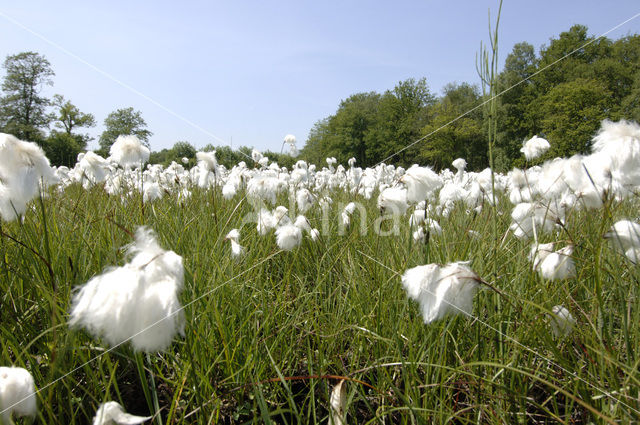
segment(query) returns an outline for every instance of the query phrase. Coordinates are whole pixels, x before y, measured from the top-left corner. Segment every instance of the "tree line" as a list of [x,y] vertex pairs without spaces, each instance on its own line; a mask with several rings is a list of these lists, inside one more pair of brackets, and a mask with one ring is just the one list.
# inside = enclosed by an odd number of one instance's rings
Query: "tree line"
[[[12,134],[21,139],[35,142],[40,145],[53,165],[73,166],[79,153],[86,150],[87,144],[93,138],[81,130],[96,126],[96,120],[93,114],[83,112],[62,95],[56,94],[50,99],[42,95],[44,87],[53,85],[54,72],[49,61],[43,56],[35,52],[23,52],[7,56],[3,64],[5,72],[0,100],[0,132]],[[136,134],[146,145],[152,134],[143,118],[141,113],[130,107],[114,110],[104,119],[105,129],[99,140],[100,145],[99,154],[108,155],[109,149],[120,134]]]
[[[149,162],[153,164],[159,164],[167,166],[172,162],[183,163],[188,169],[196,164],[196,148],[190,143],[186,141],[177,141],[173,147],[151,152]],[[228,169],[243,161],[251,168],[254,164],[251,155],[253,148],[245,146],[241,146],[236,149],[232,149],[229,145],[215,146],[212,144],[208,144],[201,149],[201,151],[210,152],[215,150],[218,163],[223,165]],[[274,152],[268,150],[261,153],[271,161],[275,161],[281,166],[291,168],[299,158],[295,158],[285,153]],[[182,159],[187,158],[186,164]]]
[[[506,58],[503,69],[497,79],[498,106],[497,110],[498,134],[495,142],[494,163],[500,171],[525,164],[520,152],[523,141],[535,135],[547,138],[553,147],[540,161],[553,157],[588,152],[591,138],[605,118],[614,120],[625,119],[640,121],[640,35],[630,35],[614,40],[589,36],[587,26],[575,25],[537,50],[527,42],[517,43]],[[375,92],[357,93],[340,102],[336,113],[315,123],[300,156],[318,164],[331,155],[343,163],[354,156],[360,166],[371,166],[381,161],[406,166],[416,163],[432,165],[437,169],[447,168],[456,157],[464,157],[472,170],[488,167],[486,109],[479,107],[485,99],[477,86],[469,83],[450,83],[444,88],[441,96],[434,95],[429,89],[426,79],[408,79],[381,94]]]
[[[5,72],[0,100],[0,132],[12,134],[21,139],[34,142],[40,145],[53,165],[74,166],[78,153],[86,150],[88,142],[93,138],[89,135],[81,131],[93,127],[97,124],[93,114],[81,112],[79,108],[59,94],[55,94],[51,99],[43,96],[42,91],[47,86],[52,86],[55,74],[49,61],[43,56],[35,52],[22,52],[17,54],[7,56],[3,64]],[[106,157],[111,146],[119,135],[135,135],[147,146],[150,137],[153,133],[149,130],[141,112],[129,107],[114,110],[104,120],[105,129],[99,137],[99,154]],[[169,165],[172,161],[181,162],[186,158],[186,167],[195,165],[196,148],[187,141],[177,141],[172,148],[150,153],[150,163]],[[252,148],[244,147],[234,150],[227,146],[219,146],[207,145],[202,149],[206,151],[216,150],[219,162],[229,168],[241,161],[250,161]],[[292,166],[295,160],[289,156],[275,152],[264,152],[272,159],[285,166]]]
[[[499,172],[525,163],[519,151],[523,141],[535,135],[547,138],[553,147],[539,161],[554,157],[588,152],[591,138],[604,118],[640,121],[640,35],[630,35],[614,40],[589,36],[587,26],[575,25],[537,50],[527,42],[517,43],[506,58],[503,69],[497,78],[498,106],[496,116],[498,127],[494,148],[494,162]],[[426,78],[405,80],[383,93],[372,92],[356,93],[341,101],[336,113],[315,123],[298,158],[275,152],[264,152],[268,157],[289,168],[300,158],[322,166],[326,157],[336,157],[341,164],[354,156],[360,166],[372,166],[381,161],[406,166],[417,163],[440,169],[448,167],[455,158],[464,157],[472,170],[488,167],[488,135],[486,109],[479,106],[486,100],[477,86],[466,82],[447,84],[439,97],[431,93]],[[54,165],[73,165],[79,152],[84,151],[92,138],[82,130],[96,126],[95,116],[81,111],[62,95],[56,94],[50,99],[42,95],[43,87],[52,86],[55,74],[48,60],[34,51],[7,56],[3,65],[5,72],[0,100],[0,132],[11,133],[22,139],[39,143]],[[105,156],[119,134],[135,134],[146,144],[152,134],[140,112],[129,107],[114,110],[104,120],[105,129],[99,137],[99,153]],[[187,141],[179,141],[171,148],[151,153],[150,162],[164,165],[187,158],[187,166],[195,165],[195,147]],[[208,145],[203,150],[216,150],[219,161],[227,167],[242,161],[250,163],[251,148],[244,146],[234,150],[229,147]]]

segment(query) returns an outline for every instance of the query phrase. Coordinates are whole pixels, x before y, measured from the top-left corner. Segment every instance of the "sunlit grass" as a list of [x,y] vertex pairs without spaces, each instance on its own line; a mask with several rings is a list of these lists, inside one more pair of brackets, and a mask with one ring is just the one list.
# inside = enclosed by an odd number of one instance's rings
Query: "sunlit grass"
[[[306,214],[313,228],[325,229],[316,243],[307,238],[292,252],[279,251],[273,235],[259,236],[253,223],[243,221],[253,208],[240,196],[225,202],[218,191],[194,190],[191,198],[181,201],[169,193],[155,203],[143,204],[138,193],[128,198],[109,197],[99,187],[87,191],[73,185],[60,194],[53,190],[27,212],[24,222],[2,223],[0,284],[2,292],[2,364],[27,367],[39,388],[39,423],[88,423],[102,401],[118,400],[130,413],[160,415],[162,423],[252,422],[312,423],[328,421],[328,397],[337,375],[348,378],[348,421],[380,423],[502,423],[635,421],[640,418],[638,356],[640,329],[637,267],[612,249],[602,237],[616,219],[637,217],[637,201],[609,202],[603,210],[569,213],[565,228],[556,235],[542,235],[539,241],[570,240],[576,245],[577,278],[562,282],[543,281],[526,260],[531,245],[508,234],[510,204],[503,198],[495,210],[487,204],[480,213],[469,213],[459,204],[447,218],[437,217],[444,234],[431,234],[427,246],[413,242],[407,219],[402,220],[397,236],[380,236],[374,231],[379,214],[374,200],[358,199],[367,209],[365,234],[359,231],[360,212],[353,215],[352,226],[341,235],[338,226],[341,208],[352,199],[342,192],[331,193],[334,203],[325,217],[319,207]],[[180,297],[187,316],[186,338],[175,341],[169,350],[144,359],[145,374],[154,377],[159,413],[146,400],[136,357],[127,345],[111,350],[82,331],[70,330],[66,324],[73,289],[108,267],[124,263],[124,246],[132,241],[132,233],[142,224],[155,230],[160,245],[184,257],[185,287]],[[470,259],[473,270],[505,294],[484,290],[475,297],[473,318],[458,315],[424,326],[417,305],[406,298],[399,277],[408,268],[433,262],[443,263]],[[558,303],[567,307],[578,321],[574,334],[564,339],[553,338],[547,314]],[[225,236],[233,228],[241,229],[240,243],[248,249],[241,260],[233,260]],[[495,217],[499,240],[494,240],[492,225]],[[289,207],[288,198],[281,196],[278,203]]]

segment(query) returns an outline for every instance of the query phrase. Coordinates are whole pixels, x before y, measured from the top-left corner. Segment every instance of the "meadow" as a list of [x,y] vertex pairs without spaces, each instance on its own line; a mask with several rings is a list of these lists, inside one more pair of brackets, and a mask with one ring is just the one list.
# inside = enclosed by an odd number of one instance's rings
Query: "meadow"
[[[27,368],[35,381],[37,410],[33,423],[89,424],[102,403],[115,400],[130,414],[153,417],[145,423],[343,423],[530,423],[636,423],[640,418],[640,336],[639,273],[634,258],[619,251],[608,234],[619,219],[638,220],[638,197],[625,181],[625,193],[614,184],[603,187],[593,173],[580,177],[594,186],[593,193],[575,191],[574,179],[544,177],[557,167],[551,164],[505,175],[444,170],[424,197],[427,205],[409,201],[412,191],[407,170],[382,164],[368,171],[330,161],[321,169],[302,163],[287,171],[258,156],[228,171],[206,153],[190,171],[179,166],[124,169],[111,163],[78,163],[75,169],[55,170],[56,183],[40,188],[21,213],[13,204],[1,223],[1,365]],[[114,347],[94,330],[69,325],[74,293],[93,278],[130,261],[126,250],[141,225],[155,232],[159,246],[182,257],[185,280],[178,295],[184,316],[184,333],[177,332],[163,350],[137,350],[127,341]],[[481,281],[470,312],[460,308],[426,324],[419,303],[407,297],[402,277],[409,268],[433,263],[442,265],[465,260]],[[572,246],[573,272],[563,278],[543,276],[528,258],[536,242]],[[315,234],[303,229],[294,246],[283,248],[262,220],[268,211],[278,227],[302,213]],[[554,307],[562,304],[575,320],[569,328],[554,331]],[[343,418],[330,419],[331,392],[341,381]],[[404,190],[405,213],[379,195],[390,189]],[[562,182],[563,203],[552,203],[544,190]],[[242,254],[234,256],[227,234],[237,228]],[[515,205],[530,204],[525,220],[513,218]],[[355,206],[345,220],[345,207],[353,201]],[[272,213],[278,205],[288,209],[279,215]],[[640,146],[637,129],[630,141]],[[16,423],[31,423],[28,417],[15,419]],[[414,213],[422,208],[429,220]]]

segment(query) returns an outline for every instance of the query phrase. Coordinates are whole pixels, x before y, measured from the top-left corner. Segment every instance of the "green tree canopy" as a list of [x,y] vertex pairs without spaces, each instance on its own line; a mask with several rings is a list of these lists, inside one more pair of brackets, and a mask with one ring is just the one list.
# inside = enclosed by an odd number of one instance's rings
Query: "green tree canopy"
[[76,163],[77,155],[86,148],[86,142],[83,135],[71,134],[54,130],[49,135],[43,144],[43,148],[52,165],[59,166],[63,165],[71,168]]
[[148,138],[154,134],[147,129],[147,125],[140,112],[135,110],[131,107],[126,108],[118,109],[107,116],[104,121],[105,129],[101,135],[99,141],[101,154],[108,154],[110,148],[119,135],[135,135],[148,147]]
[[482,110],[478,108],[470,113],[466,113],[479,104],[481,99],[478,88],[466,83],[460,84],[450,84],[445,87],[443,97],[432,107],[431,111],[433,118],[423,129],[422,133],[428,137],[413,148],[413,157],[415,162],[431,165],[437,169],[450,167],[452,161],[459,157],[465,158],[470,168],[477,169],[486,167],[488,163],[486,148],[487,144],[486,131],[483,130],[482,115]]
[[[152,164],[161,164],[165,166],[171,165],[172,160],[187,167],[193,166],[196,162],[195,158],[196,150],[192,144],[186,141],[177,141],[171,149],[163,149],[157,152],[151,152],[149,162]],[[182,158],[186,158],[190,161],[185,165],[182,161]]]
[[553,148],[541,160],[555,156],[565,156],[588,151],[590,139],[599,127],[602,119],[640,119],[640,104],[638,100],[640,93],[640,36],[636,35],[624,37],[614,42],[606,38],[596,38],[588,34],[587,26],[575,25],[550,41],[549,46],[542,46],[537,57],[528,43],[517,43],[506,59],[504,69],[499,77],[500,91],[513,87],[499,97],[497,151],[504,160],[502,170],[510,165],[521,165],[522,159],[519,151],[523,141],[535,135],[547,137]]
[[[523,161],[520,149],[524,140],[536,135],[548,138],[552,147],[547,156],[567,156],[588,150],[590,141],[603,119],[640,119],[640,35],[630,35],[614,41],[589,35],[587,27],[576,24],[536,51],[533,45],[525,42],[517,43],[506,58],[503,69],[498,76],[497,140],[494,145],[494,164],[500,172]],[[353,155],[361,166],[369,166],[381,161],[407,166],[415,162],[440,168],[449,166],[452,159],[464,157],[472,170],[487,167],[487,141],[486,120],[480,109],[473,110],[485,100],[472,85],[465,83],[446,86],[442,97],[436,98],[431,94],[425,80],[408,79],[381,94],[375,92],[357,93],[340,102],[336,113],[317,122],[311,130],[301,154],[302,158],[323,166],[325,157],[335,156],[342,164]],[[425,140],[403,149],[428,134]]]
[[338,111],[330,121],[330,132],[326,140],[329,150],[321,162],[322,166],[326,157],[336,157],[340,163],[345,163],[351,157],[355,157],[359,164],[368,164],[372,162],[366,157],[371,154],[369,147],[371,141],[370,133],[377,120],[377,114],[379,110],[380,95],[374,92],[368,93],[358,93],[341,102]]
[[531,44],[524,42],[515,44],[511,53],[506,57],[504,69],[498,77],[498,92],[504,92],[498,99],[499,104],[498,113],[498,133],[495,145],[496,151],[494,157],[494,162],[500,171],[504,171],[510,167],[513,160],[519,157],[522,141],[533,136],[536,128],[535,117],[528,114],[529,105],[539,96],[539,89],[530,78],[537,70],[539,60],[536,56],[534,48]]
[[591,79],[577,79],[572,81],[557,85],[538,101],[536,105],[540,115],[539,119],[543,135],[551,142],[550,156],[564,156],[575,153],[588,153],[591,139],[598,129],[602,120],[609,117],[613,103],[611,93],[603,82]]
[[630,90],[628,95],[622,100],[621,105],[621,113],[622,117],[627,119],[634,120],[637,122],[640,122],[640,72],[636,72],[633,84]]
[[[369,158],[366,165],[373,164],[388,159],[400,165],[409,166],[415,162],[415,149],[404,149],[422,136],[422,129],[431,119],[431,113],[430,108],[436,103],[436,98],[429,90],[426,79],[416,80],[412,78],[400,82],[391,90],[386,91],[381,98],[375,123],[369,134],[368,153]],[[395,157],[389,158],[392,154]]]
[[43,129],[48,127],[50,116],[45,112],[50,100],[40,95],[43,86],[53,85],[52,78],[55,74],[48,60],[43,56],[34,52],[23,52],[15,55],[6,56],[3,66],[6,72],[2,85],[3,95],[0,99],[0,126],[4,132],[13,134],[17,137],[30,141],[43,142]]
[[299,156],[303,159],[315,164],[322,164],[326,157],[331,155],[327,155],[327,150],[326,141],[330,134],[329,124],[330,120],[330,116],[316,122],[310,131],[306,142]]
[[324,165],[326,157],[336,157],[340,163],[345,163],[351,157],[355,157],[360,165],[367,165],[372,162],[367,158],[369,154],[370,132],[377,120],[377,116],[381,96],[373,91],[368,93],[357,93],[340,102],[338,111],[333,115],[316,123],[310,132],[310,136],[301,153],[301,157],[320,166]]
[[[357,93],[342,101],[335,114],[315,124],[301,153],[301,157],[322,166],[326,157],[335,157],[341,163],[346,163],[349,158],[355,157],[360,166],[371,166],[387,156],[393,154],[403,147],[418,139],[422,128],[429,121],[429,108],[436,100],[430,92],[425,79],[418,80],[408,79],[397,84],[394,89],[381,94],[375,92]],[[394,160],[403,164],[411,164],[411,158],[406,151]]]
[[634,35],[621,38],[613,44],[613,56],[615,61],[625,66],[628,79],[623,80],[627,85],[622,97],[620,111],[620,117],[633,120],[640,122],[640,35]]
[[[51,117],[55,127],[62,130],[67,134],[72,134],[74,129],[86,127],[94,127],[96,124],[95,117],[89,113],[83,113],[74,105],[70,101],[65,99],[62,95],[56,94],[53,98],[52,104],[55,108],[55,110]],[[82,136],[86,141],[90,140],[89,136]]]
[[56,94],[53,99],[52,105],[55,109],[50,118],[56,128],[63,131],[53,130],[47,138],[44,144],[46,153],[53,165],[61,165],[72,166],[75,162],[78,153],[86,149],[87,144],[92,138],[87,134],[74,133],[79,128],[88,127],[92,127],[96,125],[94,115],[81,112],[78,108],[69,101],[65,99],[62,95]]
[[191,143],[184,141],[179,141],[174,144],[171,150],[174,156],[180,160],[185,157],[190,159],[195,157],[196,153],[196,149]]
[[223,165],[227,168],[231,168],[242,160],[246,163],[248,167],[252,167],[253,163],[251,156],[252,148],[245,146],[241,146],[235,150],[228,146],[216,146],[209,144],[200,150],[207,152],[216,151],[216,157],[219,164]]

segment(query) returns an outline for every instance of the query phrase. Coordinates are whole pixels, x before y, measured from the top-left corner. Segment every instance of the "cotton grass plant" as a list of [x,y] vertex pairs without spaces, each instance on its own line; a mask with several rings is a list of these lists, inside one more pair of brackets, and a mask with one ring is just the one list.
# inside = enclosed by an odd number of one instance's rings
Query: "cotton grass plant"
[[[178,201],[178,191],[155,201],[153,210],[135,208],[143,194],[135,191],[123,201],[94,186],[88,192],[75,182],[60,196],[45,198],[26,214],[24,222],[3,223],[3,231],[21,243],[4,237],[2,247],[8,266],[3,270],[4,316],[3,363],[28,366],[42,392],[38,393],[39,420],[48,423],[86,423],[102,403],[113,400],[138,417],[158,415],[164,422],[205,423],[214,418],[230,421],[327,422],[330,391],[337,382],[321,376],[340,376],[365,382],[373,388],[351,382],[347,387],[347,420],[445,420],[453,418],[461,422],[512,423],[520,420],[565,417],[600,418],[579,401],[605,416],[631,422],[638,417],[633,398],[638,376],[634,367],[639,339],[637,305],[638,270],[604,237],[618,218],[633,217],[636,200],[607,200],[608,209],[597,215],[580,209],[567,214],[564,226],[537,233],[540,244],[573,238],[576,276],[558,283],[542,280],[528,259],[532,240],[519,239],[509,231],[510,214],[495,216],[503,238],[495,259],[491,258],[492,209],[469,214],[465,202],[455,202],[447,217],[434,212],[443,233],[431,232],[428,243],[414,243],[407,213],[399,222],[399,234],[385,237],[373,232],[380,213],[375,199],[354,198],[364,207],[366,232],[354,225],[340,234],[340,217],[353,195],[340,191],[330,192],[333,202],[325,213],[319,205],[304,215],[312,228],[323,229],[317,242],[305,237],[291,251],[281,251],[273,229],[262,237],[254,222],[243,221],[254,209],[239,193],[224,203],[218,186],[215,207],[209,190],[192,188],[192,197]],[[109,351],[90,336],[67,328],[64,318],[71,307],[72,289],[101,274],[107,266],[127,263],[126,252],[120,248],[130,243],[139,224],[155,230],[159,245],[180,253],[184,260],[185,278],[181,299],[187,324],[184,340],[176,339],[167,350],[146,358],[141,377],[135,358],[126,346]],[[491,277],[495,260],[497,278],[491,281],[510,301],[491,291],[477,292],[467,315],[448,316],[425,325],[418,305],[407,298],[399,276],[411,266],[434,263],[446,264],[463,258],[473,260],[469,266],[479,277]],[[576,319],[570,335],[557,339],[548,316],[556,305],[564,305]],[[239,230],[245,251],[240,263],[233,257],[224,237],[234,228]],[[52,286],[42,239],[45,221],[51,252]],[[147,403],[143,390],[153,375],[155,386]],[[275,205],[290,205],[283,192],[276,196]],[[496,202],[502,209],[511,204],[505,195]],[[280,209],[279,220],[294,213]],[[79,367],[71,376],[55,380]]]
[[[327,423],[335,412],[348,423],[632,423],[640,420],[638,357],[640,342],[639,273],[635,260],[633,226],[616,223],[637,221],[636,175],[640,138],[633,123],[605,123],[595,138],[591,155],[560,159],[503,176],[490,169],[467,173],[464,158],[454,161],[455,172],[433,173],[425,167],[403,168],[381,164],[363,170],[350,160],[347,168],[328,157],[326,168],[301,161],[286,171],[255,150],[251,160],[228,169],[216,162],[215,153],[198,153],[199,164],[187,171],[176,163],[166,169],[124,170],[89,152],[70,170],[57,171],[62,183],[55,187],[39,186],[20,211],[25,219],[2,221],[0,287],[2,291],[2,364],[21,368],[31,375],[38,392],[28,390],[14,404],[37,399],[39,423],[86,423],[125,413],[160,423]],[[148,308],[144,303],[82,303],[83,285],[97,286],[102,281],[113,281],[104,291],[135,288],[135,282],[173,286],[164,316],[170,331],[154,344],[138,344],[134,331],[149,332],[135,314]],[[492,95],[495,58],[480,63]],[[151,198],[144,189],[155,183],[163,196]],[[154,239],[135,232],[142,226],[153,230]],[[183,338],[173,338],[183,321],[185,325]],[[68,320],[89,330],[84,332],[68,326]],[[495,136],[495,121],[490,117],[488,131]],[[164,259],[176,266],[166,273]],[[97,322],[91,312],[106,312]],[[126,247],[134,240],[137,248],[128,253]],[[139,349],[153,352],[142,358]],[[489,285],[494,291],[476,290]]]
[[18,367],[0,367],[0,408],[2,411],[0,418],[3,424],[12,424],[12,417],[35,417],[37,410],[34,381],[32,376],[26,369]]

